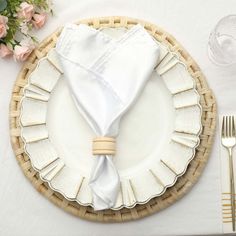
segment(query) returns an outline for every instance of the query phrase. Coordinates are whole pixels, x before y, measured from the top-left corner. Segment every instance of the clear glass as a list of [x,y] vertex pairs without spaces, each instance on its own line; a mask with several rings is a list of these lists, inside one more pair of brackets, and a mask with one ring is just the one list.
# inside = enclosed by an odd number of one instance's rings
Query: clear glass
[[235,64],[236,66],[236,15],[230,15],[221,19],[211,33],[209,38],[208,49],[209,58],[216,64],[222,66],[230,66]]

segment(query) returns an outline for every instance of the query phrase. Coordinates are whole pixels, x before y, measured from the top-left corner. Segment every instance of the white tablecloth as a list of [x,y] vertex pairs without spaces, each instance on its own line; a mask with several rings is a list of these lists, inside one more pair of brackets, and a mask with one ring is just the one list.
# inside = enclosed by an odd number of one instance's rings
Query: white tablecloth
[[[158,213],[140,220],[121,224],[106,224],[87,222],[66,213],[54,205],[36,191],[24,176],[14,157],[9,138],[8,112],[12,86],[21,66],[10,60],[0,60],[0,132],[1,136],[0,143],[0,236],[57,235],[57,236],[90,235],[189,235],[222,234],[220,193],[219,137],[218,129],[216,139],[210,159],[199,181],[185,197],[170,207]],[[65,23],[79,19],[97,16],[122,15],[143,19],[157,24],[175,36],[199,64],[216,96],[218,101],[218,111],[222,113],[236,110],[233,106],[236,102],[235,90],[236,86],[236,76],[231,75],[228,70],[218,68],[209,61],[207,54],[207,43],[210,31],[221,17],[236,12],[236,0],[124,0],[69,0],[65,1],[54,0],[55,6],[55,14],[43,29],[37,32],[39,39],[43,39],[57,28]]]

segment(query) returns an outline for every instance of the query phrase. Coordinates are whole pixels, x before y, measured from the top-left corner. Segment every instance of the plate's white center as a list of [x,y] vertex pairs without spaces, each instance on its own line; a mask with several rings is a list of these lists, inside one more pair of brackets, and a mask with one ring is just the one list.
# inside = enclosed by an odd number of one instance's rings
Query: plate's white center
[[[117,140],[117,153],[113,160],[121,175],[131,175],[149,163],[154,157],[157,161],[161,159],[161,154],[168,144],[174,125],[174,110],[172,96],[162,80],[155,72],[153,74],[140,96],[134,105],[123,117],[120,124],[120,131]],[[62,77],[55,88],[51,96],[49,103],[47,119],[47,123],[50,139],[56,148],[60,157],[65,161],[66,165],[77,169],[88,177],[92,166],[93,158],[91,150],[94,133],[78,111],[71,97],[69,89],[63,77]]]

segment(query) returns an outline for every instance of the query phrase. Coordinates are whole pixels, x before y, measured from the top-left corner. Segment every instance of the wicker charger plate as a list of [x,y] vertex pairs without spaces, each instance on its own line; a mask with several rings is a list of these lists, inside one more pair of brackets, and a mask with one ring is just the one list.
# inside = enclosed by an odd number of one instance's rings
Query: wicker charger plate
[[205,80],[204,76],[197,65],[187,52],[183,48],[173,37],[158,27],[149,23],[138,20],[125,17],[106,17],[104,18],[97,18],[81,21],[78,23],[85,23],[96,28],[107,27],[130,27],[138,23],[142,24],[149,33],[162,43],[169,47],[171,51],[178,53],[181,59],[188,67],[189,71],[196,82],[198,92],[201,98],[200,101],[203,111],[202,116],[202,122],[203,126],[202,133],[200,137],[201,141],[197,149],[195,158],[190,163],[186,172],[183,176],[179,177],[175,185],[167,190],[164,194],[151,200],[147,203],[143,205],[137,205],[131,209],[124,208],[118,211],[106,210],[95,212],[92,207],[88,207],[82,206],[77,203],[66,200],[63,196],[49,188],[48,184],[40,179],[38,173],[32,168],[30,160],[24,150],[24,145],[20,135],[19,119],[20,113],[20,103],[23,93],[23,87],[27,84],[29,76],[36,66],[39,59],[45,56],[50,49],[55,46],[58,37],[60,33],[61,29],[58,30],[43,41],[31,55],[28,60],[22,68],[14,85],[10,107],[10,130],[12,146],[20,166],[25,174],[39,192],[40,192],[56,205],[69,212],[75,215],[88,220],[107,222],[121,222],[141,218],[163,209],[172,204],[186,194],[198,179],[208,159],[210,152],[214,135],[216,120],[216,105],[214,97]]

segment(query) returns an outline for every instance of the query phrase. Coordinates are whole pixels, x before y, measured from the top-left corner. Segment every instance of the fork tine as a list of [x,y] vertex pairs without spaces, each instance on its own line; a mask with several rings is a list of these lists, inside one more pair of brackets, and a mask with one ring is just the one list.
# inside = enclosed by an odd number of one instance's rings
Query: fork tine
[[232,115],[231,117],[231,136],[234,137],[234,129],[233,125],[234,121],[234,117]]
[[227,116],[227,137],[230,137],[230,116]]
[[229,137],[232,137],[232,120],[230,115],[229,118]]
[[224,137],[225,137],[225,116],[223,116],[222,127],[221,132],[221,136]]
[[226,116],[225,129],[225,134],[226,132],[225,137],[228,137],[228,116]]
[[235,125],[234,116],[232,116],[232,130],[233,134],[231,134],[235,137],[236,136],[235,133]]

